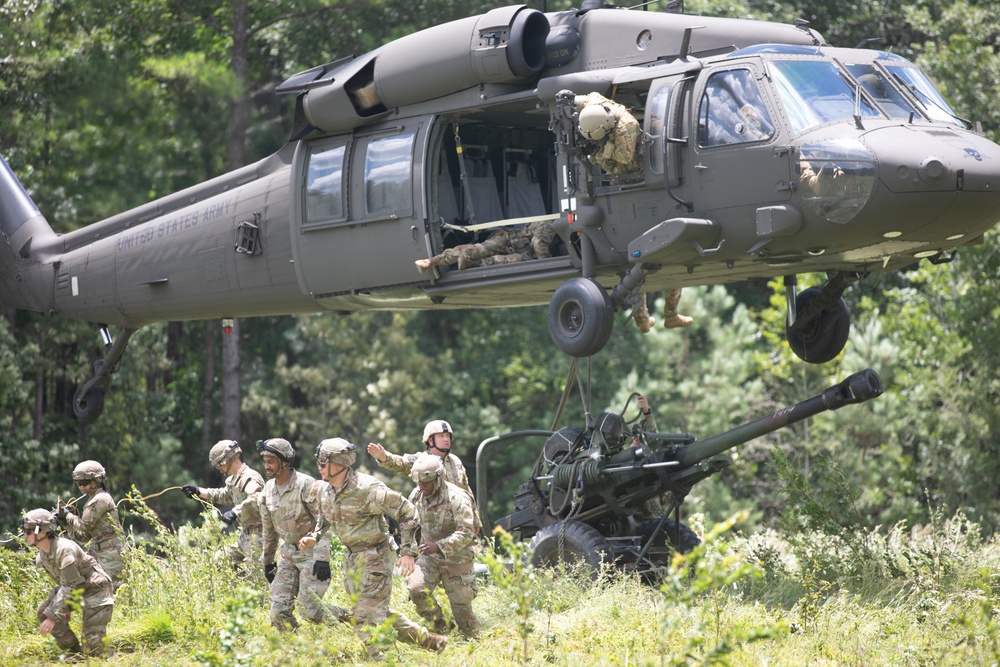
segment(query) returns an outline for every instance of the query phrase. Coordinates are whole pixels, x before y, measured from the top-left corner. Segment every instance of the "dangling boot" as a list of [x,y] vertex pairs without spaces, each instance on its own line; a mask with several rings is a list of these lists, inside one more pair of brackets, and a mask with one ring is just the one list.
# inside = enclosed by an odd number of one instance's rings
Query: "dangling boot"
[[644,293],[633,316],[638,329],[644,334],[648,333],[655,324],[655,319],[650,316],[648,311]]
[[481,261],[467,258],[463,255],[459,255],[457,262],[457,266],[458,270],[463,270],[469,268],[473,268],[481,266]]
[[693,322],[693,318],[680,314],[675,311],[669,311],[665,313],[665,318],[663,322],[664,328],[672,329],[673,328],[684,328],[690,326]]

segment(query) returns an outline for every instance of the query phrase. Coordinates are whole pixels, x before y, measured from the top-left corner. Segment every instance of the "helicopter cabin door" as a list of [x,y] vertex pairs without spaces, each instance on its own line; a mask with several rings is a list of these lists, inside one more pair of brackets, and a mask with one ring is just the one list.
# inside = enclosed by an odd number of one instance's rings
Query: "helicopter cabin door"
[[422,232],[418,234],[421,201],[419,195],[421,122],[411,121],[391,128],[302,142],[297,148],[292,179],[298,194],[293,200],[293,218],[297,225],[294,243],[297,275],[304,289],[318,299],[354,294],[377,298],[381,289],[416,281],[415,260],[426,255]]
[[695,125],[692,129],[694,152],[686,166],[693,202],[697,209],[717,211],[769,200],[777,203],[791,198],[789,159],[786,152],[779,148],[782,132],[774,106],[761,83],[762,71],[756,63],[747,63],[713,70],[700,76],[701,91],[696,88],[694,102]]

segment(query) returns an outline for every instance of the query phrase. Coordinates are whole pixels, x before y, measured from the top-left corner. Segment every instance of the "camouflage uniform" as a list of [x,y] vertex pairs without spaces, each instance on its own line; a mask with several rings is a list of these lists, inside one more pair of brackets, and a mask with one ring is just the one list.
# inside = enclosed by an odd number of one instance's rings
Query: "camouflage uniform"
[[589,157],[593,163],[608,173],[615,175],[641,172],[643,168],[639,141],[642,131],[638,122],[632,114],[622,105],[595,92],[577,98],[578,111],[590,105],[599,105],[610,110],[617,119],[613,130],[605,137],[597,141],[596,147]]
[[[672,288],[664,291],[664,314],[663,327],[668,328],[681,328],[689,326],[693,321],[690,317],[680,314],[676,311],[683,291],[679,288]],[[647,306],[647,296],[644,292],[639,295],[638,306],[634,315],[635,322],[642,333],[647,333],[656,322],[650,315]]]
[[327,531],[319,531],[316,546],[303,551],[297,549],[299,540],[313,529],[320,515],[320,488],[326,484],[292,468],[289,483],[279,486],[274,479],[269,479],[258,497],[262,525],[263,559],[264,565],[274,563],[279,538],[283,541],[280,560],[273,581],[270,585],[271,601],[270,619],[273,626],[280,630],[295,629],[297,625],[293,612],[297,596],[309,621],[320,623],[327,617],[327,610],[321,599],[329,586],[329,581],[319,581],[313,573],[314,561],[330,561],[331,542]]
[[448,249],[430,259],[426,268],[459,263],[459,268],[465,268],[469,266],[505,264],[519,262],[531,259],[551,257],[550,246],[555,237],[550,221],[537,221],[525,225],[510,227],[503,227],[497,230],[481,243],[459,245]]
[[412,539],[417,526],[416,510],[408,500],[374,477],[349,469],[340,490],[325,482],[321,495],[322,520],[318,521],[311,536],[316,537],[325,520],[345,547],[343,562],[345,588],[348,596],[355,600],[353,614],[361,640],[366,643],[371,657],[378,657],[382,651],[371,643],[371,627],[381,626],[390,616],[394,617],[392,624],[401,639],[430,648],[428,631],[405,616],[389,607],[392,589],[393,570],[397,559],[396,546],[388,531],[387,515],[399,523],[405,554],[410,552]]
[[[480,532],[482,526],[474,494],[471,489],[467,473],[460,459],[455,455],[450,453],[443,460],[445,477],[446,481],[458,487],[466,492],[472,504],[474,523],[474,529],[476,533]],[[376,461],[380,467],[409,477],[414,462],[420,457],[428,454],[423,453],[399,455],[386,452],[386,460],[381,462]]]
[[125,548],[122,541],[124,533],[118,514],[117,506],[109,493],[102,489],[89,499],[79,517],[71,513],[66,513],[66,527],[68,536],[82,545],[90,544],[87,553],[95,558],[102,568],[113,580],[115,589],[119,588],[124,570],[123,552]]
[[417,559],[415,569],[407,581],[410,597],[421,616],[432,623],[434,632],[444,632],[448,629],[440,607],[432,593],[440,582],[451,604],[452,613],[460,631],[469,636],[478,635],[479,622],[472,608],[472,601],[478,593],[472,564],[475,560],[474,539],[474,507],[467,493],[455,485],[442,480],[433,496],[425,497],[419,487],[415,488],[409,498],[417,509],[422,543],[432,541],[437,543],[441,553],[421,555],[417,552],[415,540],[409,553]]
[[111,579],[94,557],[84,552],[80,546],[71,540],[52,535],[51,548],[47,554],[39,548],[35,561],[36,565],[47,573],[57,585],[37,609],[37,619],[40,624],[46,619],[56,621],[51,633],[58,646],[65,651],[79,653],[81,649],[79,640],[70,627],[70,609],[68,601],[76,590],[82,590],[82,630],[86,652],[91,655],[100,655],[103,651],[103,642],[113,610],[113,585]]
[[253,555],[262,553],[262,530],[260,509],[257,502],[257,495],[264,487],[264,480],[260,473],[244,463],[240,471],[226,478],[224,488],[202,488],[201,493],[209,502],[219,505],[233,505],[233,512],[239,522],[241,529],[236,544],[229,544],[218,552],[215,557],[223,557],[237,565],[247,561],[252,561]]

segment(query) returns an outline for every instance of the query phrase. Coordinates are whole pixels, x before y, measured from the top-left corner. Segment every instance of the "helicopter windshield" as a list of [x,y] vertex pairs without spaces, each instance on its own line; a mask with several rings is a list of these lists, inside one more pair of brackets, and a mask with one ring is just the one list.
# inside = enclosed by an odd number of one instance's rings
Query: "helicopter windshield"
[[816,60],[796,60],[792,61],[772,60],[768,65],[794,133],[800,133],[811,127],[829,122],[852,119],[856,115],[863,117],[879,117],[881,113],[864,97],[858,98],[858,86],[852,84],[848,76],[832,62]]
[[[963,122],[955,113],[937,90],[933,84],[920,70],[913,67],[902,66],[892,61],[888,62],[883,61],[888,71],[896,80],[901,85],[914,95],[922,106],[922,111],[933,121],[941,121],[957,125],[964,126]],[[898,59],[904,63],[909,63],[902,59]]]

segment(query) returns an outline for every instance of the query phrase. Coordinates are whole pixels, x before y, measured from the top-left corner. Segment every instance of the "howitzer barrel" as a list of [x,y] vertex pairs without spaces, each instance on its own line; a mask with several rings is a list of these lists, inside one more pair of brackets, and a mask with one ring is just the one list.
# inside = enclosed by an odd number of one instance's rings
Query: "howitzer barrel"
[[827,388],[820,394],[806,400],[720,434],[694,442],[680,449],[677,458],[681,468],[685,468],[763,435],[828,410],[835,410],[845,405],[860,403],[881,395],[883,390],[879,376],[873,369],[866,369],[850,376],[839,384]]

